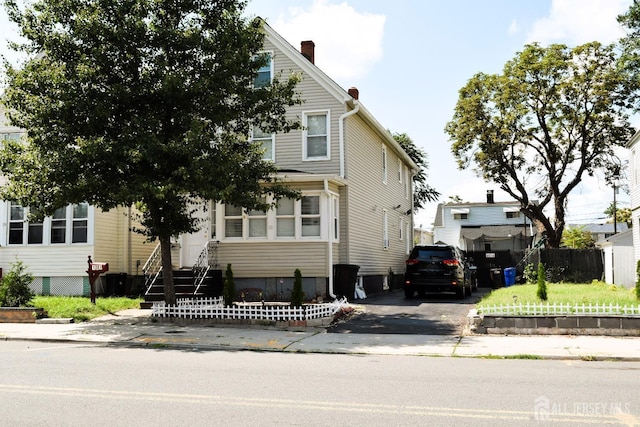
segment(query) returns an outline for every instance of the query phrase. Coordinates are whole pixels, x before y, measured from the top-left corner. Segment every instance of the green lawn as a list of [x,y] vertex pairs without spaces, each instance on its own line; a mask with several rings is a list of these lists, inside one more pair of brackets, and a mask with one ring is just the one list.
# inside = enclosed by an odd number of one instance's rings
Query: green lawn
[[73,318],[75,322],[80,322],[87,321],[100,316],[126,309],[135,308],[139,308],[140,304],[143,300],[140,298],[126,298],[122,297],[96,298],[96,305],[92,304],[88,297],[47,296],[36,296],[31,300],[31,304],[35,307],[44,309],[50,318]]
[[[594,282],[589,284],[547,283],[547,295],[548,299],[545,303],[596,304],[640,305],[640,301],[636,297],[633,289],[624,288],[599,282]],[[496,289],[485,296],[478,304],[478,308],[495,305],[503,305],[516,303],[543,303],[537,296],[537,284],[518,284],[513,286]]]

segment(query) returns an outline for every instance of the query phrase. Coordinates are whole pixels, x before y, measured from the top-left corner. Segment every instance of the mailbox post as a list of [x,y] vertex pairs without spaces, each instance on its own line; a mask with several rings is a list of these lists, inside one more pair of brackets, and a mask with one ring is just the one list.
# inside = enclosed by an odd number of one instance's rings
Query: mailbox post
[[95,290],[95,282],[98,277],[103,273],[109,271],[109,267],[108,263],[99,263],[93,262],[90,255],[88,257],[88,268],[87,272],[89,276],[90,289],[90,293],[91,303],[95,304],[96,295]]

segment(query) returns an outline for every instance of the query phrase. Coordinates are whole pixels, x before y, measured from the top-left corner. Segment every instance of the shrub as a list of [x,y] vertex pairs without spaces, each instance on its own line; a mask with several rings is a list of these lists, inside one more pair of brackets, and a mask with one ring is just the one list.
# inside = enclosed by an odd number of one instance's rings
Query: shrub
[[236,291],[235,290],[235,284],[231,264],[227,264],[225,275],[224,286],[223,292],[224,302],[226,306],[233,306]]
[[16,261],[11,265],[11,269],[2,279],[0,286],[0,306],[11,307],[16,307],[25,306],[35,296],[29,286],[33,280],[33,275],[27,271],[22,261]]
[[537,281],[537,272],[535,268],[533,263],[528,263],[525,267],[523,273],[523,277],[525,281],[526,284],[535,284]]
[[298,307],[302,306],[303,302],[303,296],[304,298],[302,287],[302,281],[300,269],[296,269],[294,273],[294,283],[291,298],[291,307]]
[[537,295],[540,300],[545,301],[547,300],[547,288],[545,270],[544,264],[540,262],[538,265]]

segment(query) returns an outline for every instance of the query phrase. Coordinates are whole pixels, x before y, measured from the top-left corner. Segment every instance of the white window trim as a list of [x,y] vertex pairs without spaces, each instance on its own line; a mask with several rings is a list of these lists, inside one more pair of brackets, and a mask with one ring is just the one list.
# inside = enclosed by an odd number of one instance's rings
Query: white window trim
[[403,175],[404,173],[402,161],[399,157],[397,162],[398,166],[398,172],[397,170],[398,177],[398,181],[401,185],[403,182]]
[[[318,110],[306,111],[302,112],[303,120],[302,145],[303,161],[325,161],[331,159],[331,121],[330,110]],[[307,127],[307,120],[308,116],[317,115],[321,115],[326,114],[326,144],[327,156],[309,157],[307,151],[307,138],[308,134]]]

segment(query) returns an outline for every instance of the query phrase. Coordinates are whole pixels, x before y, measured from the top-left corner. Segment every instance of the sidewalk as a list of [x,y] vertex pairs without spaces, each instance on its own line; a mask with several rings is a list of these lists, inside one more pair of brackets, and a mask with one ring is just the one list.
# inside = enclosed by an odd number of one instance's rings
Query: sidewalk
[[201,326],[179,326],[169,323],[154,322],[150,317],[150,310],[140,310],[136,309],[102,317],[86,323],[38,323],[34,324],[0,323],[0,340],[32,340],[58,342],[63,341],[144,347],[215,350],[248,350],[319,353],[394,355],[468,357],[536,357],[550,359],[617,360],[640,361],[640,337],[580,336],[510,336],[470,335],[462,336],[328,333],[324,328],[302,328],[287,330],[246,326],[219,325]]

